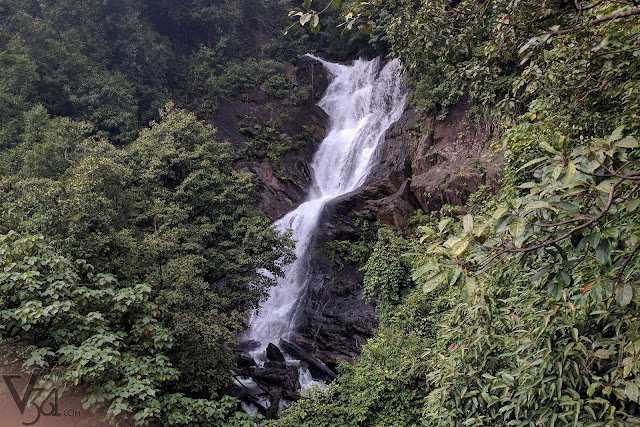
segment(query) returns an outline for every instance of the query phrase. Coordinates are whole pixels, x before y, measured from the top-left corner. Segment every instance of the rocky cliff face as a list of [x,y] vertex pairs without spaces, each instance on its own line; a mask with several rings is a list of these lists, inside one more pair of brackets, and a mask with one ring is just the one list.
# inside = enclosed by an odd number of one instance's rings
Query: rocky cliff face
[[255,208],[266,213],[273,222],[293,209],[306,198],[307,192],[311,184],[311,174],[309,165],[318,146],[324,137],[326,118],[324,111],[316,106],[328,84],[324,70],[320,65],[300,59],[297,67],[284,62],[285,78],[301,87],[306,86],[310,88],[309,98],[294,104],[291,100],[270,97],[264,88],[256,88],[245,97],[227,105],[208,122],[216,128],[220,139],[229,142],[235,151],[241,153],[252,139],[260,138],[265,128],[273,129],[275,140],[280,136],[303,139],[301,144],[283,154],[277,165],[266,156],[249,159],[239,159],[235,165],[235,170],[252,173],[256,192]]
[[[496,136],[491,126],[471,116],[469,103],[462,102],[453,107],[444,121],[439,121],[432,115],[421,115],[409,108],[388,133],[377,154],[378,161],[363,187],[332,202],[322,213],[320,231],[314,242],[316,249],[333,240],[358,240],[361,231],[356,224],[357,219],[365,219],[402,229],[416,210],[433,211],[445,205],[462,206],[470,195],[482,185],[488,184],[497,190],[501,159],[493,154],[492,144]],[[247,142],[246,129],[266,122],[290,136],[305,130],[309,136],[306,143],[284,154],[280,165],[275,165],[267,158],[237,161],[236,168],[253,174],[256,188],[256,206],[275,221],[304,201],[312,184],[311,161],[325,133],[326,115],[316,105],[328,82],[318,66],[303,63],[297,70],[287,64],[287,78],[298,83],[313,83],[312,95],[308,102],[296,106],[271,98],[259,87],[244,100],[235,102],[211,120],[221,136],[240,151]],[[373,335],[377,326],[377,311],[374,304],[363,301],[363,272],[352,262],[335,257],[331,259],[319,252],[313,267],[313,279],[304,295],[303,310],[298,331],[279,343],[280,349],[307,365],[316,378],[334,379],[337,363],[358,357],[360,345]],[[242,375],[251,376],[263,391],[268,390],[272,408],[276,407],[281,398],[291,399],[297,396],[293,371],[272,359],[280,359],[276,354],[267,355],[271,365],[259,370],[252,361],[241,355],[247,348],[241,347],[238,352]]]
[[[328,228],[335,228],[335,215],[344,220],[350,217],[366,218],[402,229],[415,210],[420,209],[426,212],[437,210],[444,205],[463,206],[470,195],[483,185],[490,185],[498,192],[501,159],[495,154],[491,143],[497,138],[491,125],[477,120],[471,115],[469,103],[462,102],[453,107],[444,121],[439,121],[433,116],[421,116],[409,108],[389,132],[378,154],[379,161],[370,176],[367,185],[337,201],[332,212],[325,217]],[[423,136],[418,136],[420,129]]]
[[[498,192],[500,158],[495,156],[492,144],[496,136],[490,125],[475,120],[470,114],[470,106],[463,102],[453,108],[445,121],[438,121],[432,116],[421,116],[409,108],[389,132],[378,154],[378,163],[371,173],[367,185],[334,201],[323,213],[320,232],[316,242],[318,246],[333,240],[357,240],[361,231],[356,225],[356,219],[366,219],[402,229],[415,211],[419,209],[429,212],[446,205],[462,206],[481,185],[490,185]],[[358,354],[360,344],[373,334],[377,325],[377,310],[362,300],[362,273],[354,263],[336,258],[333,264],[325,257],[318,258],[316,280],[308,289],[305,302],[305,317],[295,338],[300,346],[332,368],[340,361],[349,360]],[[418,128],[431,130],[422,136],[417,136]]]

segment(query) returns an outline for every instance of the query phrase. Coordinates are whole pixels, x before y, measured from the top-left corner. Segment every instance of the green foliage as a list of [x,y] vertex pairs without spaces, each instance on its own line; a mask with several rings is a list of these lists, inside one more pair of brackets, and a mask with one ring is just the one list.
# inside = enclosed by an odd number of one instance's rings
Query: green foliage
[[55,385],[82,384],[90,391],[83,399],[83,408],[106,404],[108,417],[127,415],[138,424],[145,424],[153,420],[161,420],[171,425],[217,425],[238,426],[247,425],[251,418],[233,415],[238,402],[228,397],[218,402],[190,399],[181,394],[166,394],[166,382],[179,379],[181,373],[172,366],[166,353],[173,346],[173,339],[168,329],[162,325],[160,309],[153,301],[153,288],[146,284],[126,286],[118,282],[114,276],[95,272],[94,268],[82,260],[73,261],[60,255],[43,241],[42,236],[21,236],[13,231],[0,236],[0,264],[4,266],[0,276],[0,316],[2,323],[0,330],[3,341],[15,339],[30,346],[31,353],[24,365],[25,369],[44,370],[46,379]]
[[339,379],[324,393],[310,394],[286,410],[279,421],[279,425],[292,427],[349,425],[350,426],[373,426],[378,427],[415,425],[420,419],[420,410],[418,404],[423,395],[424,380],[419,377],[425,366],[425,360],[419,357],[426,342],[415,336],[404,337],[400,334],[382,331],[372,339],[363,350],[360,360],[354,366],[343,366]]
[[468,211],[473,215],[479,215],[486,214],[488,210],[494,207],[495,203],[496,195],[494,189],[488,185],[480,186],[476,192],[470,195],[467,203]]
[[144,14],[142,2],[113,1],[108,4],[97,0],[83,0],[81,5],[70,1],[44,1],[39,3],[7,0],[2,5],[1,26],[8,36],[0,41],[3,61],[11,72],[2,75],[0,86],[8,88],[4,101],[13,111],[1,117],[11,123],[3,123],[2,132],[8,135],[3,145],[11,145],[16,142],[16,130],[20,130],[19,115],[40,102],[55,116],[66,116],[76,120],[90,120],[102,132],[115,142],[126,143],[134,139],[141,125],[153,117],[159,107],[168,99],[167,76],[171,53],[168,43],[154,30]]
[[[302,7],[297,7],[289,12],[289,17],[299,21],[299,24],[304,27],[308,24],[312,33],[317,34],[321,31],[320,16],[331,9],[336,10],[340,9],[342,5],[342,0],[328,0],[321,4],[319,9],[313,9],[319,3],[317,0],[315,5],[312,0],[306,0],[302,3]],[[377,6],[382,4],[382,0],[367,1],[369,0],[358,0],[349,2],[351,9],[344,17],[345,22],[341,26],[345,25],[345,30],[351,30],[356,21],[354,13],[361,12],[363,7],[372,6]],[[367,22],[361,28],[371,35],[371,27]],[[364,16],[371,16],[370,12],[364,12]],[[297,26],[298,22],[295,22],[289,29]]]
[[[622,425],[639,424],[638,368],[639,241],[638,60],[637,6],[621,1],[419,1],[407,0],[307,1],[295,12],[294,41],[269,35],[286,19],[273,17],[292,3],[241,0],[209,1],[27,1],[0,1],[0,254],[0,310],[2,339],[27,344],[32,351],[26,367],[43,367],[53,381],[82,384],[89,392],[85,405],[108,404],[109,415],[127,414],[139,423],[159,422],[177,425],[252,425],[256,421],[237,412],[237,401],[220,395],[233,367],[232,347],[245,317],[291,259],[290,241],[270,228],[267,218],[251,209],[251,177],[233,171],[234,157],[267,157],[278,170],[285,153],[307,139],[305,135],[290,137],[271,125],[246,125],[247,147],[236,155],[195,117],[208,118],[228,102],[258,90],[268,93],[272,105],[297,105],[308,99],[309,88],[290,80],[280,60],[292,61],[310,45],[341,59],[381,51],[402,60],[412,91],[411,101],[418,111],[441,119],[453,104],[464,101],[499,131],[504,152],[503,188],[499,197],[486,190],[471,198],[465,217],[417,216],[419,239],[379,229],[378,236],[330,243],[325,251],[365,266],[366,297],[378,299],[382,326],[355,363],[341,365],[339,378],[326,391],[316,390],[284,412],[281,425]],[[361,29],[335,44],[341,29]],[[362,34],[370,34],[373,48],[362,50]],[[171,97],[195,114],[164,104]],[[315,36],[303,34],[299,24],[309,24]]]
[[[103,141],[83,138],[83,125],[63,119],[50,119],[42,108],[29,112],[25,141],[6,154],[14,174],[3,177],[0,193],[3,203],[0,209],[0,226],[3,231],[18,230],[43,234],[63,252],[89,261],[100,271],[106,271],[128,282],[144,281],[151,284],[148,299],[158,306],[155,316],[170,336],[172,345],[161,350],[175,374],[166,377],[162,387],[190,398],[218,399],[220,389],[229,383],[234,360],[231,348],[247,311],[254,308],[292,257],[289,239],[279,235],[271,226],[267,218],[250,207],[253,192],[250,176],[232,171],[233,158],[227,145],[215,141],[215,130],[199,122],[193,114],[177,109],[170,104],[160,114],[161,120],[142,131],[138,139],[125,149],[118,149]],[[199,409],[184,419],[201,420],[215,401],[201,401]],[[90,387],[105,387],[97,377]]]
[[[234,172],[227,146],[213,141],[214,130],[199,123],[193,115],[170,107],[162,113],[163,121],[142,132],[140,138],[130,146],[131,171],[139,180],[135,190],[137,213],[133,219],[141,232],[145,250],[141,255],[149,278],[161,288],[160,296],[163,305],[174,310],[172,324],[180,343],[177,366],[184,372],[191,372],[193,379],[180,386],[188,390],[213,392],[228,381],[233,359],[229,345],[236,340],[231,332],[241,327],[240,320],[246,309],[254,307],[274,280],[255,272],[264,268],[276,277],[282,275],[281,260],[287,241],[280,238],[270,226],[266,218],[250,209],[251,182],[249,176]],[[196,367],[191,361],[196,353],[200,363]],[[211,286],[220,287],[214,292],[210,291]]]
[[82,150],[82,143],[85,137],[92,132],[93,127],[85,123],[75,123],[66,118],[50,118],[47,111],[40,104],[23,114],[22,119],[23,128],[22,141],[11,148],[0,152],[0,175],[14,175],[24,178],[46,178],[57,179],[77,160]]
[[277,99],[281,99],[287,97],[292,91],[295,85],[292,83],[283,76],[278,74],[270,77],[266,80],[264,84],[266,93],[270,96]]
[[213,50],[202,46],[186,60],[182,73],[181,85],[184,89],[184,104],[188,105],[196,111],[199,117],[207,117],[218,111],[222,104],[236,98],[240,94],[244,93],[253,88],[259,83],[255,70],[258,65],[254,60],[250,60],[243,64],[235,64],[219,63],[221,60]]
[[[492,425],[505,425],[513,421],[549,423],[552,419],[562,423],[584,425],[591,423],[630,424],[637,422],[636,364],[638,262],[637,255],[638,215],[636,210],[637,142],[632,136],[624,138],[620,127],[611,135],[575,149],[569,154],[559,144],[540,143],[549,155],[537,161],[536,180],[522,184],[523,194],[517,198],[505,197],[497,207],[485,215],[463,217],[463,231],[446,235],[425,234],[428,243],[422,265],[416,272],[427,290],[443,284],[459,289],[461,302],[446,318],[439,335],[440,353],[448,346],[448,360],[426,376],[434,389],[426,399],[425,414],[435,425],[479,422]],[[446,231],[448,224],[442,223],[441,229]]]
[[148,1],[148,7],[154,8],[154,16],[162,26],[163,31],[171,33],[172,38],[179,40],[188,45],[205,44],[209,47],[218,46],[237,55],[239,50],[243,50],[245,54],[250,52],[254,47],[246,43],[251,40],[250,35],[240,31],[243,24],[250,19],[257,19],[267,13],[264,1],[237,0],[214,1],[206,0],[161,0],[159,1]]
[[560,140],[555,143],[540,142],[546,155],[521,170],[534,170],[534,180],[521,185],[516,196],[506,193],[483,209],[456,220],[448,217],[433,225],[420,227],[422,247],[411,255],[419,263],[412,276],[421,286],[391,311],[378,336],[365,345],[360,361],[343,367],[339,378],[327,393],[309,397],[287,409],[282,425],[312,425],[335,419],[346,425],[527,425],[531,422],[553,425],[635,425],[638,421],[638,339],[639,228],[637,182],[640,175],[638,141],[619,128],[610,135],[571,150]]
[[0,67],[4,71],[0,81],[0,149],[14,144],[19,139],[19,135],[22,130],[21,115],[28,107],[29,99],[35,91],[35,86],[39,78],[36,71],[37,65],[29,56],[23,53],[20,39],[10,40],[5,48],[0,51]]
[[370,242],[359,240],[356,243],[348,240],[334,240],[329,242],[328,242],[317,251],[317,255],[326,254],[332,262],[332,266],[335,266],[336,258],[338,258],[361,265],[364,265],[368,259],[371,253],[371,246]]
[[366,298],[378,297],[378,307],[380,315],[380,321],[383,325],[388,322],[390,314],[403,299],[407,291],[411,286],[411,266],[406,257],[401,256],[406,252],[410,252],[410,242],[393,232],[384,228],[379,230],[376,243],[364,267],[365,272],[364,287]]
[[[131,412],[140,423],[160,417],[164,423],[190,425],[254,424],[244,414],[236,415],[237,401],[219,395],[231,382],[230,371],[235,365],[232,348],[247,316],[293,257],[290,240],[274,231],[265,215],[252,209],[254,191],[250,176],[232,170],[238,153],[216,140],[215,130],[199,122],[194,115],[167,103],[170,98],[207,119],[223,105],[253,91],[265,91],[273,101],[288,106],[306,102],[310,89],[285,78],[285,65],[264,55],[286,17],[281,2],[234,0],[219,2],[122,0],[42,1],[0,0],[0,197],[0,232],[44,235],[55,251],[72,259],[85,259],[99,271],[118,277],[124,283],[150,283],[134,291],[155,307],[152,317],[164,330],[170,342],[150,355],[138,355],[140,370],[166,370],[162,383],[147,384],[159,399],[132,396],[131,402],[120,399],[128,388],[139,388],[135,378],[114,387],[111,372],[120,359],[103,362],[108,374],[89,378],[78,365],[64,365],[60,357],[49,359],[51,369],[76,369],[79,383],[95,394],[98,403],[113,405],[110,413]],[[307,142],[308,134],[253,140],[252,155],[268,157],[278,169],[283,155],[294,146]],[[86,341],[82,352],[102,352],[112,344]],[[120,338],[123,354],[137,351],[135,338]],[[291,61],[308,49],[303,41],[286,54]],[[113,321],[113,333],[127,333],[126,325]],[[105,296],[96,309],[97,313],[113,302]],[[13,335],[19,341],[27,331],[21,329]],[[73,303],[80,303],[75,293],[67,298]],[[113,281],[114,292],[123,287]],[[36,347],[42,343],[29,338]]]
[[[99,136],[118,144],[133,142],[142,127],[157,117],[158,110],[172,97],[182,106],[196,112],[200,118],[208,118],[227,102],[265,83],[268,94],[281,99],[294,94],[296,84],[285,80],[282,64],[265,55],[257,39],[271,38],[285,17],[283,5],[259,1],[231,0],[222,2],[198,1],[187,2],[168,0],[158,2],[114,0],[107,3],[100,0],[83,0],[81,5],[76,2],[47,0],[39,3],[5,0],[0,6],[3,12],[0,19],[0,62],[5,73],[0,77],[2,92],[0,99],[0,147],[11,146],[19,142],[23,128],[22,113],[41,103],[55,117],[61,116],[92,123]],[[287,60],[293,60],[308,49],[303,42]],[[246,19],[259,26],[259,32],[243,27]]]
[[181,103],[196,112],[199,117],[206,118],[219,111],[222,105],[259,88],[275,100],[292,98],[292,103],[297,104],[309,98],[304,88],[284,76],[284,64],[268,59],[257,60],[252,57],[241,63],[229,63],[219,56],[218,51],[202,46],[183,62],[180,76]]
[[379,224],[362,219],[356,219],[354,224],[357,231],[355,240],[333,240],[326,243],[316,250],[316,256],[326,255],[330,259],[332,266],[335,266],[336,262],[340,260],[345,260],[356,264],[364,268],[374,248],[374,242],[378,232]]
[[389,320],[363,348],[359,359],[354,363],[341,365],[339,378],[324,392],[317,391],[309,393],[286,410],[279,421],[282,426],[332,426],[339,425],[384,427],[418,425],[423,422],[422,403],[429,391],[424,375],[437,362],[437,358],[425,355],[425,350],[435,345],[435,337],[439,329],[439,322],[455,300],[452,296],[437,292],[427,295],[418,290],[409,292],[402,305],[398,305],[389,316]]
[[[38,288],[44,292],[55,274],[65,276],[55,287],[68,312],[36,293],[1,298],[5,315],[23,316],[2,322],[8,332],[2,337],[33,345],[34,357],[28,364],[44,367],[53,379],[78,384],[88,390],[87,405],[107,405],[110,417],[126,413],[138,422],[183,425],[253,425],[257,420],[238,412],[238,402],[220,394],[231,383],[230,372],[235,364],[232,349],[248,315],[293,257],[290,239],[275,232],[265,215],[253,210],[251,176],[233,171],[233,163],[239,156],[268,158],[282,178],[281,162],[286,152],[309,141],[307,132],[289,136],[267,125],[248,141],[247,149],[240,153],[216,141],[216,131],[196,119],[209,119],[226,104],[255,93],[270,96],[267,108],[293,108],[309,100],[309,82],[297,82],[285,60],[294,63],[300,54],[323,46],[334,33],[291,43],[281,34],[289,2],[242,0],[207,1],[85,0],[1,0],[0,5],[0,175],[0,234],[41,235],[52,247],[38,245],[38,257],[46,258],[32,273],[48,279]],[[55,272],[46,271],[45,264],[62,253],[68,260],[85,259],[105,276],[84,271],[70,261]],[[24,278],[11,275],[4,277],[7,291]],[[175,108],[170,99],[198,115]],[[126,308],[118,306],[120,296],[128,300]],[[142,321],[149,329],[131,329]],[[18,238],[9,245],[27,245]],[[70,332],[53,338],[58,329]]]
[[283,157],[292,150],[302,147],[310,141],[310,136],[305,126],[303,132],[292,137],[283,132],[276,126],[266,126],[256,123],[252,126],[248,127],[244,127],[244,120],[240,125],[240,132],[248,139],[244,148],[238,151],[239,158],[258,159],[267,158],[274,168],[278,178],[284,181],[288,179],[282,170]]

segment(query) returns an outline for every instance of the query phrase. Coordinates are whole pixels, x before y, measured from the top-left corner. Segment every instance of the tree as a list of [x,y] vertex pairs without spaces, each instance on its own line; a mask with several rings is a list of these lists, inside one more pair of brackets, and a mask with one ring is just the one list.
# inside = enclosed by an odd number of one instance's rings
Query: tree
[[[54,116],[66,116],[76,120],[91,120],[96,128],[117,143],[124,144],[132,141],[141,127],[154,117],[158,110],[168,99],[168,78],[171,53],[167,41],[157,34],[146,16],[141,2],[108,2],[85,0],[81,2],[57,1],[29,2],[6,0],[1,20],[2,26],[11,38],[7,45],[2,44],[3,56],[23,59],[14,64],[7,63],[7,67],[19,73],[21,81],[6,81],[13,86],[5,93],[24,92],[28,81],[31,89],[25,106],[19,106],[14,115],[40,103]],[[27,59],[31,70],[27,70]]]
[[218,402],[192,399],[178,393],[166,393],[166,383],[179,378],[180,372],[173,367],[165,353],[173,346],[173,337],[162,324],[160,308],[152,300],[152,287],[146,284],[122,285],[113,276],[95,272],[94,268],[82,260],[71,260],[60,255],[46,244],[42,236],[22,235],[12,232],[0,236],[0,262],[4,267],[0,275],[0,317],[2,321],[0,332],[3,342],[15,339],[29,346],[30,356],[23,366],[27,370],[37,369],[44,373],[44,379],[57,386],[82,384],[88,391],[83,400],[83,408],[99,405],[108,405],[107,415],[111,418],[118,416],[130,416],[138,425],[157,420],[173,425],[220,425],[239,426],[260,421],[241,414],[234,414],[237,402],[227,396]]
[[22,130],[21,115],[28,107],[30,98],[34,96],[36,85],[39,79],[36,69],[36,64],[30,57],[22,52],[22,42],[17,38],[9,41],[5,49],[0,50],[0,67],[4,70],[0,79],[0,149],[5,149],[14,145],[19,141],[19,135]]
[[[250,176],[234,172],[228,146],[214,141],[215,131],[197,121],[194,115],[169,106],[161,113],[161,121],[143,132],[128,152],[128,161],[137,179],[135,212],[132,222],[140,234],[142,260],[146,277],[160,289],[160,303],[174,311],[169,321],[178,338],[175,359],[180,371],[192,373],[189,380],[177,385],[186,390],[215,394],[216,390],[229,381],[229,370],[233,363],[230,345],[236,341],[233,332],[242,329],[241,320],[247,310],[255,307],[267,289],[282,272],[282,265],[292,258],[288,241],[272,229],[266,217],[250,208],[252,190]],[[197,366],[191,361],[195,354],[201,355]],[[268,271],[269,275],[260,274],[261,269]]]
[[[142,131],[141,136],[124,151],[105,142],[93,139],[71,141],[74,148],[66,161],[63,154],[68,142],[57,119],[49,119],[43,110],[34,111],[29,121],[29,138],[10,155],[27,165],[42,144],[62,162],[58,172],[52,173],[18,167],[17,175],[5,177],[2,189],[4,202],[0,212],[2,229],[44,233],[65,252],[89,261],[100,271],[108,271],[126,281],[144,281],[153,285],[152,299],[165,309],[163,320],[175,338],[175,345],[167,353],[184,377],[173,387],[202,397],[217,396],[218,391],[230,381],[230,371],[234,363],[231,347],[248,311],[254,308],[293,256],[289,239],[273,229],[265,215],[251,209],[253,193],[250,177],[234,171],[228,146],[215,141],[215,130],[199,122],[195,116],[169,104],[161,113],[161,121]],[[58,145],[38,142],[41,134],[54,136],[64,142]],[[40,161],[44,167],[57,158],[53,156]],[[197,354],[199,364],[192,364]]]

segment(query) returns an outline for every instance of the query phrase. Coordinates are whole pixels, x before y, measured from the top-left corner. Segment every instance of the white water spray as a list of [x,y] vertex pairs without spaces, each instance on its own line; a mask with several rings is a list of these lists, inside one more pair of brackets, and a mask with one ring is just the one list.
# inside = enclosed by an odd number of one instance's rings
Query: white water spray
[[259,311],[252,316],[249,329],[246,337],[261,343],[256,353],[264,350],[269,343],[278,344],[280,338],[293,331],[296,325],[296,312],[306,288],[311,255],[310,247],[323,208],[330,200],[357,189],[364,183],[372,167],[376,150],[390,126],[399,119],[403,112],[406,93],[399,71],[399,61],[390,61],[381,70],[378,58],[371,61],[357,60],[350,66],[327,62],[314,56],[308,55],[323,64],[329,74],[330,83],[319,105],[329,116],[328,132],[311,164],[314,180],[309,200],[274,224],[281,233],[291,229],[296,243],[296,261],[285,268],[285,275],[270,291],[270,295],[263,303]]

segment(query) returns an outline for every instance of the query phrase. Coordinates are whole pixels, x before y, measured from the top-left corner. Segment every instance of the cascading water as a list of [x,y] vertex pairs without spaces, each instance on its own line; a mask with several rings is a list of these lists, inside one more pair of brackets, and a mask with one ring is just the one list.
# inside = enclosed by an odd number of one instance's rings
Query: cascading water
[[391,61],[381,69],[379,58],[371,61],[358,60],[349,66],[327,62],[309,54],[312,59],[321,62],[329,73],[330,83],[319,105],[329,116],[328,134],[321,144],[311,165],[314,181],[308,200],[274,224],[282,232],[292,229],[297,260],[286,268],[284,277],[271,289],[269,297],[263,302],[259,311],[252,316],[246,338],[262,344],[253,354],[262,353],[269,343],[277,344],[282,337],[295,329],[297,309],[307,285],[311,254],[310,246],[317,228],[319,217],[324,207],[330,200],[354,190],[363,184],[372,166],[376,149],[383,140],[385,132],[403,113],[406,94],[402,79],[399,74],[399,61]]

